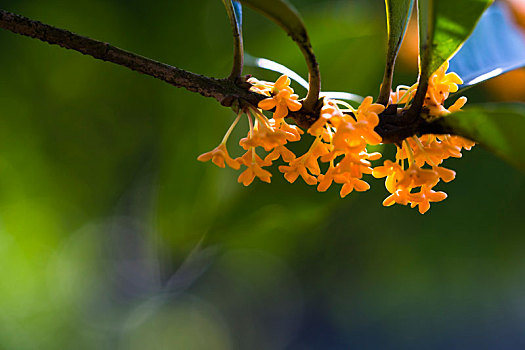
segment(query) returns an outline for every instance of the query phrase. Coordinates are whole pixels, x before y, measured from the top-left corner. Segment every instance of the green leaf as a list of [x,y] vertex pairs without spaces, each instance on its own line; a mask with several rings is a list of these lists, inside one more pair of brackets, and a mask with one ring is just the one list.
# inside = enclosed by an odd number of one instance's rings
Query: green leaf
[[467,107],[462,111],[449,115],[439,120],[446,128],[450,128],[460,135],[468,138],[479,143],[486,148],[515,166],[525,171],[525,103],[496,103],[490,104]]
[[309,74],[309,86],[308,95],[304,103],[306,109],[311,109],[318,101],[320,90],[320,74],[318,64],[314,55],[306,29],[302,20],[296,9],[289,3],[285,0],[240,0],[240,2],[251,7],[264,15],[282,27],[293,40],[297,43],[303,54],[307,63]]
[[380,95],[377,102],[386,105],[389,101],[395,63],[396,58],[405,33],[413,5],[414,0],[385,0],[387,19],[387,36],[388,34],[385,71],[381,88]]
[[430,74],[436,70],[456,52],[470,35],[479,19],[485,10],[494,0],[419,0],[418,3],[420,34],[420,50],[421,62],[420,71]]

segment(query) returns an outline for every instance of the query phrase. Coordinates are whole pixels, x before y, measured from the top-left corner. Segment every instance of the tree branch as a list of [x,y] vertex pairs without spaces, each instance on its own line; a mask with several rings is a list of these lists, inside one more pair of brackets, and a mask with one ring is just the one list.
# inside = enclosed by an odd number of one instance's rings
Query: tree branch
[[[0,9],[0,27],[14,33],[34,38],[88,55],[101,60],[123,66],[140,73],[148,75],[177,87],[181,87],[206,97],[212,97],[225,106],[231,106],[234,101],[239,101],[240,105],[247,104],[255,106],[267,96],[248,91],[251,84],[233,81],[229,79],[218,79],[204,76],[180,69],[124,50],[111,45],[36,21]],[[438,123],[429,123],[419,116],[415,117],[406,113],[401,114],[396,105],[390,105],[380,116],[380,124],[376,127],[376,131],[383,139],[383,143],[398,143],[405,138],[415,134],[428,133],[434,133],[439,134],[445,131],[442,125]],[[306,129],[318,119],[321,106],[317,104],[313,111],[305,111],[304,108],[296,112],[290,112],[289,116],[300,126]],[[446,132],[451,133],[451,129]]]
[[111,45],[36,21],[0,9],[0,27],[14,33],[38,39],[45,42],[58,45],[64,48],[74,50],[101,60],[114,63],[153,77],[166,82],[177,87],[183,87],[190,91],[198,93],[206,97],[211,97],[224,104],[237,98],[256,105],[263,97],[255,93],[249,92],[245,87],[237,85],[226,79],[217,79],[196,74],[126,51]]

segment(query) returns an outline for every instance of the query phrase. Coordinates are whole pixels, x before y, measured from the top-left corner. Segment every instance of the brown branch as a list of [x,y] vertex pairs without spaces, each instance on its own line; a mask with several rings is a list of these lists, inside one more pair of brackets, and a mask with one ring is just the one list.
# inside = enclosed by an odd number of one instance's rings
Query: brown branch
[[14,33],[35,38],[50,44],[55,44],[67,49],[74,50],[101,60],[114,63],[161,80],[177,87],[182,87],[207,97],[211,97],[224,104],[237,98],[256,105],[262,98],[259,94],[250,92],[244,87],[238,85],[226,79],[217,79],[196,74],[129,52],[108,44],[36,21],[0,9],[0,27]]
[[[120,49],[109,44],[92,39],[5,11],[0,9],[0,27],[14,33],[38,39],[45,42],[58,45],[64,48],[74,50],[101,60],[123,66],[140,73],[148,75],[177,87],[181,87],[206,97],[212,97],[225,106],[230,106],[237,100],[241,105],[246,104],[256,106],[265,96],[249,91],[250,84],[226,79],[218,79],[204,76],[193,73]],[[405,138],[415,134],[428,133],[443,133],[443,126],[438,123],[428,123],[421,116],[405,113],[401,115],[396,105],[391,105],[380,116],[380,123],[376,128],[376,132],[383,137],[383,143],[398,143]],[[296,112],[290,112],[289,116],[300,126],[306,129],[315,122],[319,116],[321,106],[317,104],[312,111],[301,110]]]

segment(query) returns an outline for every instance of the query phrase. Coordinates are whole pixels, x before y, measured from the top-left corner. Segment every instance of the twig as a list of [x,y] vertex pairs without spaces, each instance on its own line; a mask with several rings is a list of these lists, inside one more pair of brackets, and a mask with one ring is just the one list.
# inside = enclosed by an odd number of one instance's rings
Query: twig
[[36,21],[0,9],[0,27],[17,34],[32,37],[51,44],[55,44],[67,49],[74,50],[101,60],[114,63],[161,80],[177,87],[183,87],[190,91],[198,93],[206,97],[211,97],[222,103],[227,105],[229,100],[240,99],[256,105],[264,97],[249,91],[245,87],[237,85],[226,79],[217,79],[200,75],[171,66],[121,49],[111,45]]
[[[225,106],[231,106],[234,101],[239,101],[241,105],[246,104],[256,106],[265,96],[249,91],[249,84],[235,82],[230,79],[218,79],[193,73],[120,49],[109,44],[92,39],[2,10],[0,10],[0,27],[14,33],[38,39],[51,44],[55,44],[67,49],[71,49],[104,61],[111,62],[141,73],[148,75],[177,87],[181,87],[206,97],[212,97]],[[375,130],[382,137],[384,143],[399,143],[405,138],[415,134],[428,133],[443,133],[444,129],[440,123],[428,123],[417,114],[416,118],[408,113],[400,114],[396,105],[390,105],[380,116],[380,123]],[[316,105],[313,111],[302,109],[296,112],[290,112],[289,116],[300,126],[306,129],[318,119],[320,111],[320,106]],[[449,134],[453,130],[446,130]]]

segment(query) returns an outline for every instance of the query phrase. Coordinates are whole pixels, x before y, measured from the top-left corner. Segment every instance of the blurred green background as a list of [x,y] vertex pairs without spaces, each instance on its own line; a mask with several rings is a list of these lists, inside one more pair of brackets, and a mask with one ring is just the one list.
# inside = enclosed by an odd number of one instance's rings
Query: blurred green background
[[[525,264],[524,175],[479,147],[445,164],[457,171],[457,180],[440,188],[450,195],[424,215],[403,206],[385,208],[380,204],[387,195],[381,180],[370,179],[372,190],[339,199],[337,186],[323,194],[299,181],[289,185],[274,167],[272,185],[255,181],[248,189],[236,183],[238,173],[195,161],[197,156],[215,147],[235,115],[217,102],[108,63],[0,30],[0,349],[414,349],[525,349]],[[232,47],[228,21],[220,0],[182,1],[97,0],[4,0],[1,8],[67,29],[194,72],[219,77],[229,75]],[[321,67],[324,89],[376,96],[382,76],[385,23],[382,0],[364,1],[292,0],[304,17]],[[250,54],[278,61],[305,76],[306,68],[298,49],[280,28],[247,8],[245,12],[245,48]],[[416,79],[416,58],[401,65],[395,82],[409,85]],[[497,94],[481,87],[467,91],[471,103],[498,100]],[[278,74],[248,68],[244,71],[272,81]],[[231,141],[230,152],[239,156],[241,150]],[[233,139],[238,139],[248,126],[243,124]]]

